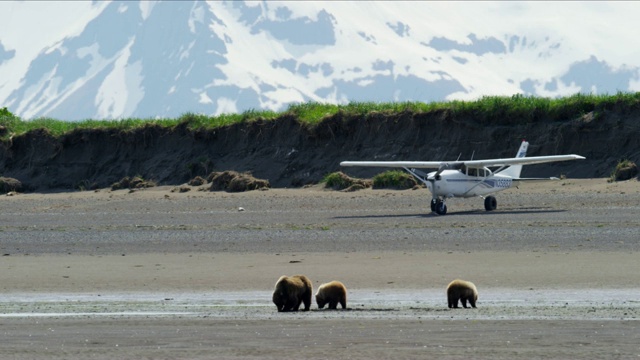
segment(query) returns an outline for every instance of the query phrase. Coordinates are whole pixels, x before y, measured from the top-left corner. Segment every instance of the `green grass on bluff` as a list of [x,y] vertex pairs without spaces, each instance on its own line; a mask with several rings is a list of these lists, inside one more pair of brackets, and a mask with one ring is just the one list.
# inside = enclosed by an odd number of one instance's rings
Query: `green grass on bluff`
[[420,102],[379,103],[369,102],[354,102],[343,105],[336,105],[317,103],[304,103],[291,105],[283,112],[249,110],[239,114],[224,114],[216,116],[188,113],[174,119],[146,119],[130,118],[115,120],[99,120],[67,121],[49,118],[40,118],[29,120],[23,120],[11,113],[6,107],[0,108],[0,139],[7,139],[11,136],[20,135],[32,130],[44,128],[54,136],[59,136],[78,129],[117,129],[126,131],[149,125],[171,127],[181,124],[192,130],[213,129],[239,123],[257,121],[271,121],[286,116],[294,117],[307,126],[313,126],[328,118],[340,113],[347,117],[361,117],[373,113],[391,114],[398,113],[425,113],[437,111],[448,111],[451,116],[458,118],[471,118],[480,124],[490,124],[498,122],[502,125],[533,123],[539,121],[566,121],[593,112],[593,118],[598,119],[599,115],[606,111],[625,109],[637,109],[640,103],[640,92],[632,93],[621,92],[614,95],[590,95],[580,94],[554,99],[520,95],[508,96],[486,96],[476,101]]

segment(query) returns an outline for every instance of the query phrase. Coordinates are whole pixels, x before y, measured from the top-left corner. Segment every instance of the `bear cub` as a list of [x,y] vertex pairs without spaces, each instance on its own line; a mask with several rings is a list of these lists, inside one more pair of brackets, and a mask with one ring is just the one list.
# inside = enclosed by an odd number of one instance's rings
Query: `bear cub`
[[345,285],[339,281],[331,281],[331,282],[320,285],[317,292],[315,296],[319,308],[322,309],[327,303],[329,309],[337,309],[337,304],[340,303],[342,309],[346,309],[347,305],[347,291]]
[[455,279],[447,287],[448,308],[458,308],[458,301],[462,302],[462,307],[467,308],[467,300],[471,306],[471,307],[476,308],[476,303],[478,296],[477,288],[473,283],[465,280]]

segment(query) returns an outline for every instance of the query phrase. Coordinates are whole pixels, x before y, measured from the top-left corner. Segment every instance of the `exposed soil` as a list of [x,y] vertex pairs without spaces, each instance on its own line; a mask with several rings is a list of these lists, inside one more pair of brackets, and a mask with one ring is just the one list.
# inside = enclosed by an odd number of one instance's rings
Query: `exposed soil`
[[[640,238],[640,181],[610,182],[601,178],[532,183],[500,192],[496,211],[484,211],[481,199],[450,199],[450,211],[445,217],[429,213],[429,190],[364,190],[353,193],[328,190],[321,186],[235,193],[202,191],[174,192],[170,185],[153,188],[20,194],[0,197],[0,358],[5,359],[351,359],[637,359],[640,355],[640,289],[638,285]],[[348,288],[348,310],[319,310],[315,301],[310,312],[278,313],[270,298],[276,281],[282,275],[306,274],[315,286],[331,280],[341,280]],[[444,287],[455,277],[475,282],[479,293],[477,309],[448,309]],[[193,189],[208,189],[209,183]]]
[[[507,119],[497,119],[489,126],[474,119],[453,117],[447,110],[427,113],[371,113],[364,117],[351,117],[339,113],[314,126],[306,126],[287,114],[273,121],[261,120],[237,124],[214,130],[189,130],[187,122],[168,128],[153,124],[135,130],[123,131],[115,129],[80,129],[59,137],[54,137],[45,130],[36,130],[0,143],[0,176],[18,179],[27,191],[57,191],[108,187],[125,177],[138,177],[162,185],[183,185],[196,176],[206,177],[213,171],[249,172],[258,179],[267,180],[272,188],[296,187],[319,182],[326,174],[341,170],[339,163],[344,160],[452,160],[459,158],[480,158],[513,157],[523,137],[530,142],[529,156],[573,153],[586,156],[587,160],[545,164],[525,167],[522,176],[565,176],[575,178],[608,177],[622,158],[640,162],[640,109],[620,109],[599,113],[597,117],[591,113],[561,122],[539,119],[534,122],[515,124]],[[381,169],[349,168],[348,175],[369,178]]]

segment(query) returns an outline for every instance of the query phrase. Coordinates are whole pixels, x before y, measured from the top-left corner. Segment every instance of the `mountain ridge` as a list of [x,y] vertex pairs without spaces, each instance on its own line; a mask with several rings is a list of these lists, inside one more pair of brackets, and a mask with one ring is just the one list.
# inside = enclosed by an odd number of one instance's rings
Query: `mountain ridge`
[[[0,2],[0,22],[12,28],[0,28],[0,104],[25,119],[44,117],[66,120],[140,118],[174,118],[188,112],[215,115],[258,109],[280,111],[292,104],[312,101],[340,104],[356,101],[380,102],[470,100],[486,95],[508,95],[517,94],[552,97],[581,93],[601,94],[640,90],[640,58],[615,42],[633,41],[632,32],[603,27],[593,31],[583,26],[585,22],[603,23],[610,16],[621,29],[638,23],[632,17],[635,4],[560,4],[510,3],[348,2],[244,2],[234,1],[122,2],[117,1],[79,4],[58,3],[60,9],[26,2]],[[48,26],[49,32],[37,39],[25,13]],[[37,10],[51,12],[49,19]]]

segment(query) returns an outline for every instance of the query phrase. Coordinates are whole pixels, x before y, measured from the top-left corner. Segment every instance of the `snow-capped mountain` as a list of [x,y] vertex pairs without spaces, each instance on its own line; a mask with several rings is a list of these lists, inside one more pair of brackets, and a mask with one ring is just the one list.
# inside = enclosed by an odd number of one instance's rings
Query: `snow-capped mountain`
[[315,102],[344,103],[352,101],[416,101],[471,100],[486,95],[507,95],[520,94],[553,97],[581,93],[611,93],[640,90],[640,50],[633,46],[640,28],[636,16],[640,11],[638,2],[350,2],[300,1],[228,2],[212,1],[14,2],[0,2],[0,104],[23,118],[50,117],[64,120],[175,117],[188,112],[210,114],[241,112],[252,109],[284,110],[290,103]]

